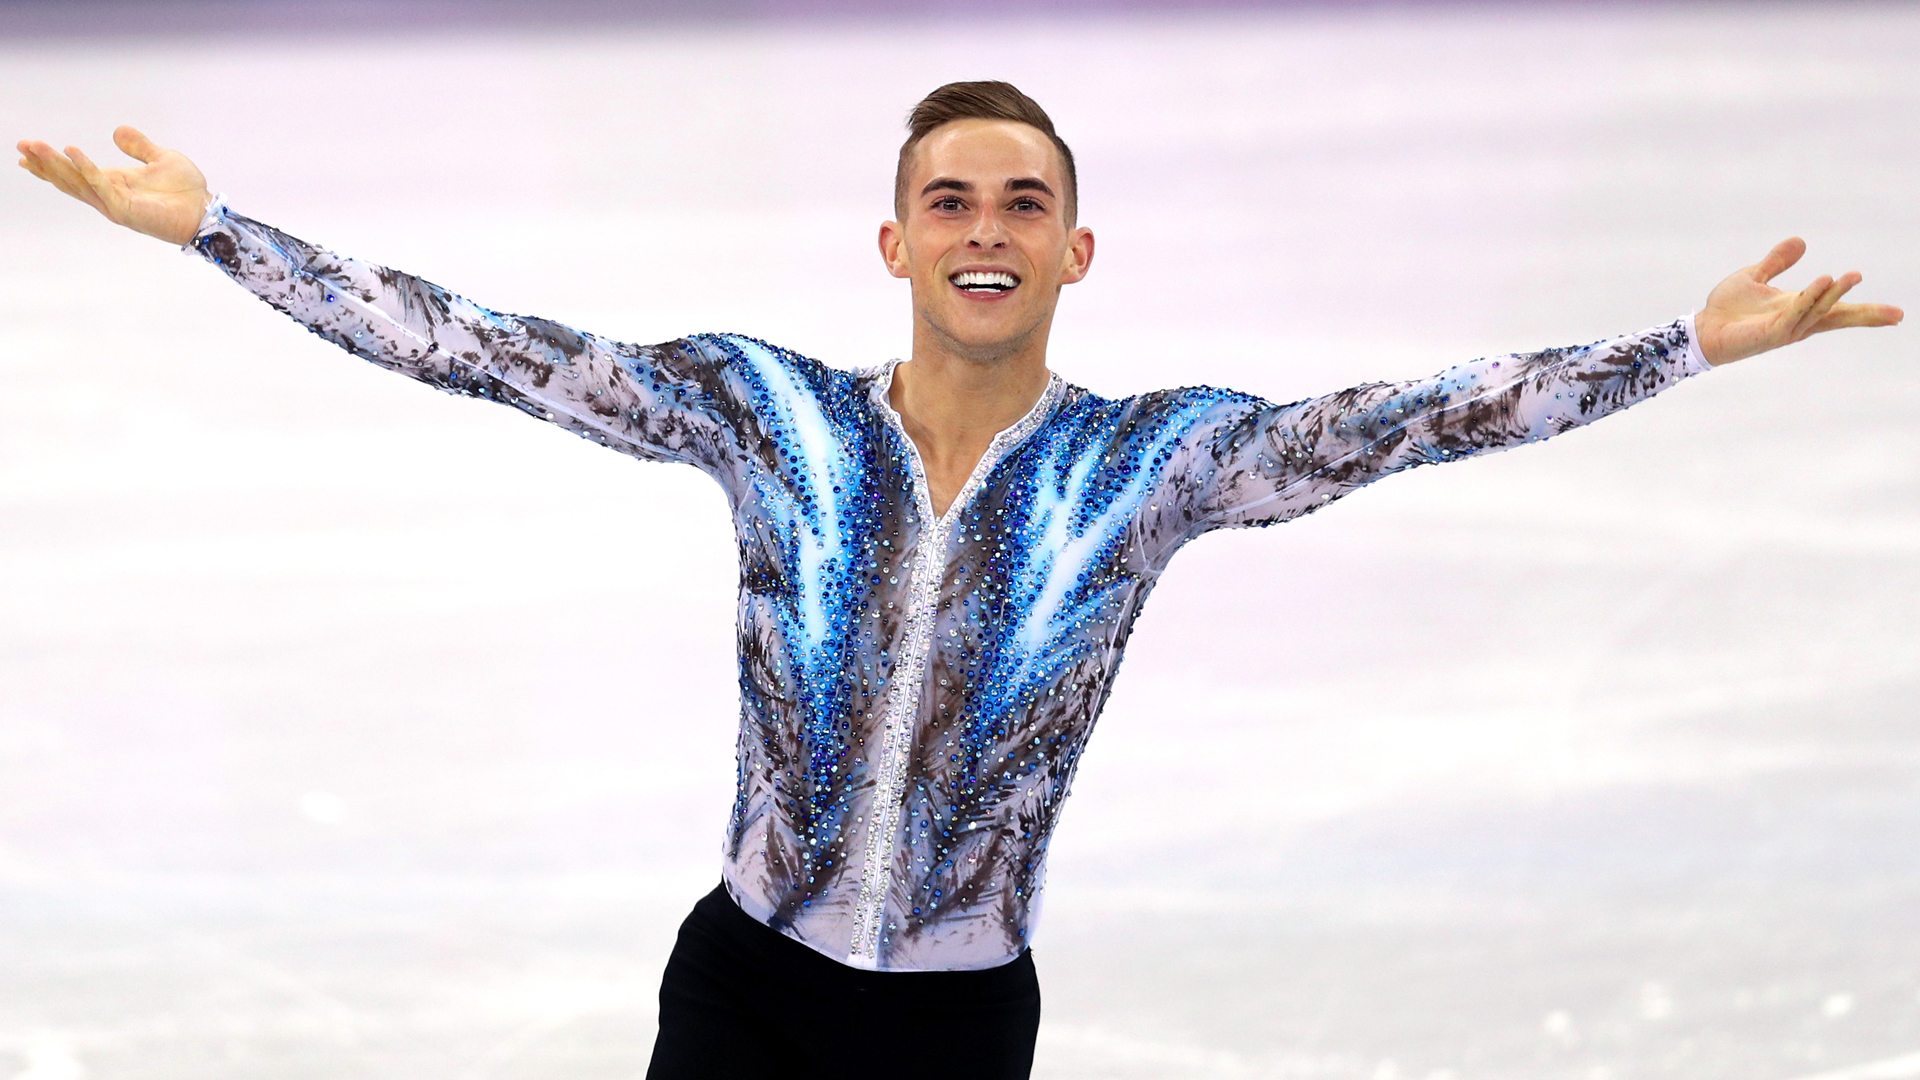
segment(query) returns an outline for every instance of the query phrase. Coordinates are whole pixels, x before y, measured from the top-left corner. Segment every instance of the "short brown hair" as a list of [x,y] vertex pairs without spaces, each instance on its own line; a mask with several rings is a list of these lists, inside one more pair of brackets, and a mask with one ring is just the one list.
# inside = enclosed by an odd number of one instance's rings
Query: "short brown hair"
[[950,83],[939,87],[914,106],[906,118],[909,135],[900,150],[896,174],[895,213],[902,222],[906,216],[909,159],[915,146],[935,129],[948,122],[965,119],[1006,120],[1030,125],[1046,135],[1058,151],[1064,167],[1066,190],[1064,197],[1067,221],[1071,224],[1077,215],[1077,176],[1072,151],[1055,131],[1053,123],[1041,105],[1005,81],[968,81]]

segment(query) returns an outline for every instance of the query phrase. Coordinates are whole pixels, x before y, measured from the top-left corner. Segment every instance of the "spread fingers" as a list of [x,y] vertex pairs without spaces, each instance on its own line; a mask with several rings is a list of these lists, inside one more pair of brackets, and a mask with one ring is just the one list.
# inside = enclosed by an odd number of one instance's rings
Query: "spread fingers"
[[63,192],[104,212],[104,204],[71,161],[43,142],[22,142],[19,147],[23,154],[23,162],[34,175],[52,184]]
[[1802,326],[1806,323],[1808,315],[1834,283],[1833,279],[1822,274],[1802,290],[1791,295],[1778,321],[1775,325],[1784,328],[1785,338],[1782,343],[1798,340]]
[[78,147],[69,146],[66,152],[80,176],[94,194],[96,207],[113,219],[112,207],[123,200],[115,189],[109,177]]
[[1832,310],[1839,301],[1861,278],[1857,272],[1849,272],[1837,279],[1831,280],[1801,315],[1793,328],[1792,335],[1794,340],[1798,340],[1813,332],[1813,327]]

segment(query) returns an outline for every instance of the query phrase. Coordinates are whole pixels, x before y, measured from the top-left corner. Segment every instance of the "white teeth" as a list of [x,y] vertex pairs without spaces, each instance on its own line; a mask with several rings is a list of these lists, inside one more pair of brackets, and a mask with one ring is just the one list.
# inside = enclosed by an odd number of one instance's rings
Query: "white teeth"
[[1001,291],[1013,289],[1018,286],[1018,279],[1010,273],[998,272],[971,271],[954,274],[950,279],[956,286],[965,289],[975,289]]

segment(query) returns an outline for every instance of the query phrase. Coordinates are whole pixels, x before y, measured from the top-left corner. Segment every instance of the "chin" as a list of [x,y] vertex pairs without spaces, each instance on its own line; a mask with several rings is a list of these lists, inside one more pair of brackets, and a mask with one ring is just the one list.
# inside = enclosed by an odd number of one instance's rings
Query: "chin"
[[994,318],[981,318],[979,313],[961,313],[975,317],[928,319],[938,336],[957,352],[971,359],[986,361],[1000,360],[1024,347],[1030,340],[1042,321],[1027,317],[1011,317],[1013,312]]
[[979,332],[950,335],[949,339],[955,351],[968,358],[980,362],[999,362],[1020,351],[1032,337],[1032,328],[1026,328],[1018,331]]

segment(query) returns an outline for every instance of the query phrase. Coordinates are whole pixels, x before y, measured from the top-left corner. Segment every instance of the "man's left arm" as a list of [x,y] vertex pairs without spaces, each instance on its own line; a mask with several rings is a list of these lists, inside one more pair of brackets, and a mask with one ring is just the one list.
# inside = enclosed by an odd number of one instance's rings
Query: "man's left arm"
[[1804,339],[1814,333],[1843,327],[1894,325],[1904,313],[1889,305],[1840,303],[1861,275],[1822,276],[1797,293],[1778,290],[1767,283],[1797,261],[1806,246],[1796,238],[1777,245],[1765,259],[1730,276],[1713,290],[1703,310],[1671,324],[1581,347],[1481,359],[1423,380],[1365,385],[1284,406],[1249,396],[1205,389],[1182,391],[1186,433],[1166,464],[1158,495],[1142,525],[1154,563],[1161,564],[1181,542],[1215,528],[1268,525],[1304,514],[1390,473],[1545,439],[1625,408],[1701,371]]

